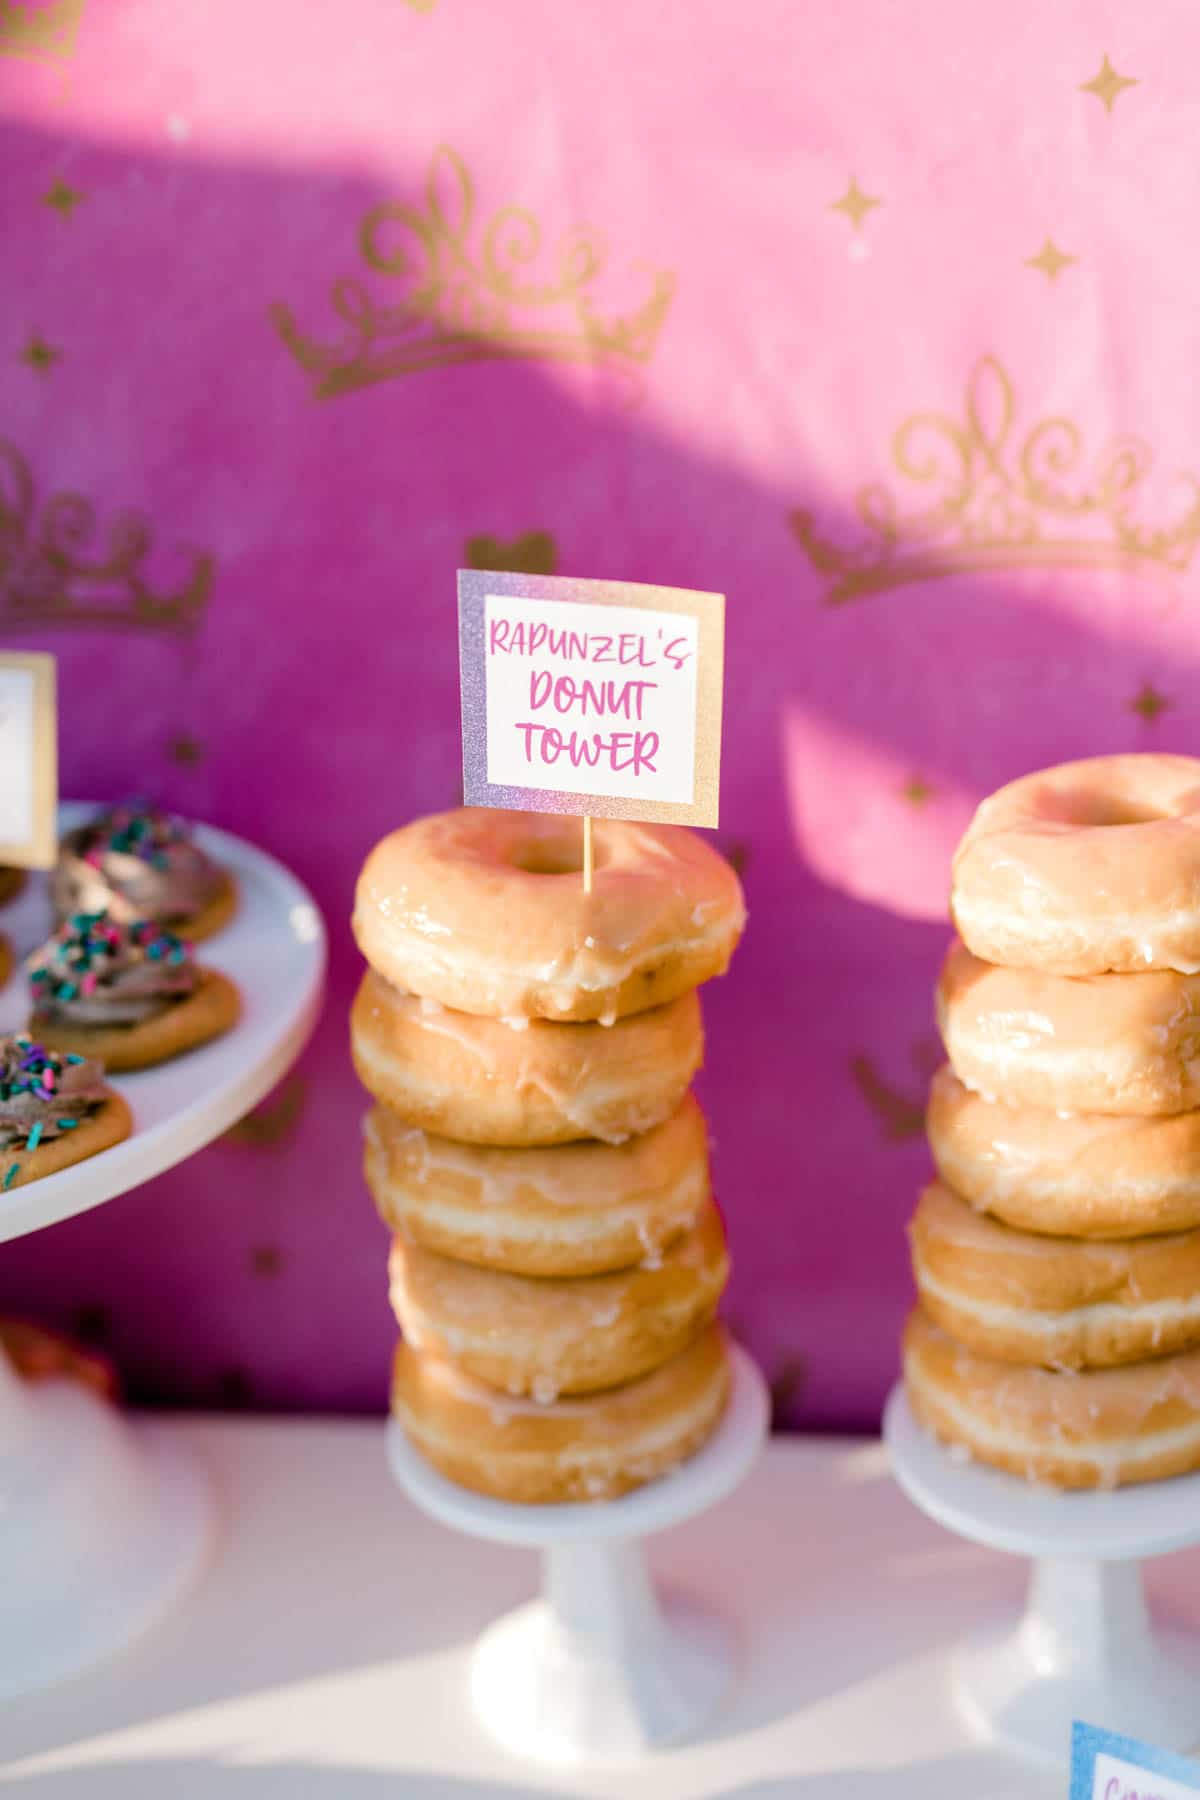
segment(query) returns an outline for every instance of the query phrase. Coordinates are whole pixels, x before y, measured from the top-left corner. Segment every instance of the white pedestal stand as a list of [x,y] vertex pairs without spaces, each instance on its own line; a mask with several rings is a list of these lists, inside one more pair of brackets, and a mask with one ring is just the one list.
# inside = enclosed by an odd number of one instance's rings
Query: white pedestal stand
[[[177,1444],[144,1439],[119,1410],[69,1380],[24,1384],[0,1352],[0,1700],[62,1678],[128,1641],[170,1605],[198,1567],[210,1536],[212,1504],[202,1468]],[[0,1196],[0,1243],[94,1207],[180,1162],[226,1129],[262,1098],[299,1054],[317,1016],[324,976],[326,934],[307,890],[273,859],[223,832],[199,829],[197,840],[232,871],[239,885],[240,909],[230,926],[201,950],[202,960],[232,976],[243,993],[244,1017],[227,1037],[161,1067],[114,1080],[134,1110],[131,1138],[94,1158]],[[2,917],[0,926],[23,954],[50,929],[43,882],[39,878]],[[0,996],[0,1031],[24,1027],[27,996],[19,975]],[[93,809],[63,808],[65,827]]]
[[768,1429],[768,1403],[764,1379],[746,1353],[735,1347],[733,1392],[722,1426],[699,1454],[676,1472],[613,1502],[521,1507],[479,1496],[446,1480],[425,1462],[394,1419],[389,1425],[388,1448],[393,1474],[412,1500],[433,1517],[465,1534],[542,1551],[542,1596],[486,1629],[475,1648],[471,1669],[471,1698],[477,1716],[492,1735],[520,1755],[555,1765],[624,1760],[692,1734],[712,1712],[731,1681],[734,1659],[731,1634],[723,1622],[689,1599],[656,1594],[639,1540],[708,1509],[740,1483],[759,1453]]
[[901,1386],[895,1389],[885,1411],[884,1434],[896,1480],[911,1500],[937,1522],[978,1544],[1035,1559],[1025,1615],[961,1647],[953,1658],[951,1677],[955,1698],[968,1721],[989,1739],[1041,1762],[1069,1762],[1071,1722],[1079,1719],[1174,1750],[1188,1750],[1200,1741],[1200,1639],[1153,1629],[1146,1605],[1139,1560],[1200,1543],[1200,1475],[1104,1492],[1065,1493],[1027,1483],[995,1469],[957,1460],[916,1423]]

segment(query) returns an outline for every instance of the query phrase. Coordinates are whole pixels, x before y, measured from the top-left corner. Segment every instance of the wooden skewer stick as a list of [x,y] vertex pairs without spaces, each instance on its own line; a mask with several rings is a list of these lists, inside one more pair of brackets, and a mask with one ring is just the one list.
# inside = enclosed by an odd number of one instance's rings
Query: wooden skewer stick
[[593,850],[592,819],[590,815],[585,815],[583,821],[583,885],[585,893],[591,893],[593,884]]

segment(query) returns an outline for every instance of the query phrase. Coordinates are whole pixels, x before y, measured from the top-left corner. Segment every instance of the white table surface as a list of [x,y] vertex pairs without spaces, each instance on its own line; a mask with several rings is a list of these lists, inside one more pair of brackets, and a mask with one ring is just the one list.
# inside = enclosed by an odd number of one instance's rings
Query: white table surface
[[[894,1487],[878,1444],[827,1440],[777,1440],[741,1489],[711,1512],[651,1542],[655,1570],[707,1597],[738,1622],[746,1650],[741,1683],[706,1739],[634,1767],[599,1774],[537,1770],[511,1760],[477,1732],[464,1701],[465,1650],[483,1624],[534,1591],[535,1554],[461,1538],[424,1517],[395,1489],[386,1469],[381,1423],[187,1419],[153,1427],[187,1434],[212,1466],[221,1498],[222,1529],[207,1573],[179,1610],[140,1643],[83,1678],[0,1711],[0,1793],[40,1800],[520,1800],[527,1796],[653,1796],[653,1800],[1063,1800],[1066,1784],[971,1745],[945,1698],[944,1651],[965,1631],[1019,1601],[1024,1565],[950,1537],[919,1514]],[[1183,1552],[1151,1564],[1151,1590],[1177,1618],[1200,1629],[1200,1553]]]

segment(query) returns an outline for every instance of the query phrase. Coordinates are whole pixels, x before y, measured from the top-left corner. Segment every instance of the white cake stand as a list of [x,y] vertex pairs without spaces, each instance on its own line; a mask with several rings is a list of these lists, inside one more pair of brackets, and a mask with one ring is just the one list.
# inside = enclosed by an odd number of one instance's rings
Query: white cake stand
[[[168,1607],[197,1569],[210,1536],[211,1502],[203,1471],[178,1446],[141,1433],[115,1408],[72,1381],[24,1383],[0,1352],[0,1698],[10,1697],[62,1678],[125,1643]],[[127,1141],[71,1168],[0,1195],[0,1243],[97,1206],[183,1160],[226,1129],[258,1102],[295,1059],[311,1031],[320,1003],[326,954],[323,921],[307,891],[275,860],[231,835],[200,827],[196,840],[234,874],[239,890],[239,910],[228,928],[200,948],[200,959],[232,976],[243,994],[244,1017],[226,1037],[163,1066],[114,1081],[133,1109],[135,1131]],[[16,903],[0,912],[0,929],[24,955],[50,927],[44,878],[35,877]],[[0,1031],[25,1025],[26,986],[18,975],[0,995]],[[95,809],[65,807],[64,829]]]
[[1200,1543],[1200,1475],[1102,1492],[1063,1493],[957,1457],[919,1426],[899,1385],[885,1410],[884,1435],[897,1481],[911,1500],[937,1522],[978,1544],[1035,1559],[1026,1608],[1020,1622],[1001,1625],[957,1650],[950,1675],[956,1700],[971,1725],[997,1743],[1045,1763],[1069,1763],[1071,1723],[1077,1718],[1168,1749],[1188,1750],[1200,1740],[1200,1640],[1152,1627],[1138,1562]]
[[769,1410],[764,1379],[745,1351],[734,1347],[732,1397],[721,1427],[700,1453],[674,1473],[612,1502],[539,1506],[514,1505],[477,1495],[447,1480],[422,1459],[395,1418],[388,1426],[388,1452],[394,1476],[415,1503],[438,1521],[471,1536],[542,1551],[541,1597],[488,1627],[475,1648],[471,1665],[471,1698],[477,1716],[491,1734],[516,1754],[555,1765],[624,1760],[692,1734],[709,1715],[729,1685],[735,1661],[731,1633],[723,1622],[691,1599],[655,1593],[639,1540],[708,1509],[734,1489],[750,1469],[766,1438]]

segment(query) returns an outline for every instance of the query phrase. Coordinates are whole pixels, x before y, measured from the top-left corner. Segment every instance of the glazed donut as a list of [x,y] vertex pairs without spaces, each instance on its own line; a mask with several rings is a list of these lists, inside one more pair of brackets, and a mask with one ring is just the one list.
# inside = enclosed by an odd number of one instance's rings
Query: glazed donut
[[981,803],[953,861],[952,913],[961,938],[977,956],[993,962],[1074,975],[1153,969],[1200,973],[1200,760],[1178,755],[1124,754],[1068,763],[1012,782]]
[[490,1017],[567,1021],[614,1020],[670,1001],[725,970],[745,922],[740,882],[727,861],[686,828],[595,819],[593,888],[586,893],[581,881],[582,831],[580,819],[486,808],[465,808],[416,821],[384,838],[368,856],[358,882],[352,927],[367,963],[395,986],[463,1012]]
[[978,1356],[956,1342],[917,1310],[910,1317],[903,1342],[906,1392],[915,1418],[938,1437],[961,1452],[1029,1479],[1071,1489],[1105,1487],[1168,1478],[1200,1468],[1200,1350],[1118,1368],[1076,1373],[1021,1367]]
[[1113,1367],[1200,1346],[1200,1230],[1120,1242],[1100,1243],[1033,1235],[982,1217],[940,1182],[925,1189],[909,1229],[914,1278],[925,1314],[968,1348],[996,1360],[1062,1369]]
[[683,1349],[714,1316],[730,1269],[719,1211],[710,1200],[696,1226],[651,1264],[603,1275],[548,1280],[482,1269],[395,1238],[390,1263],[392,1305],[406,1341],[414,1348],[451,1359],[465,1374],[504,1392],[544,1401],[621,1385],[642,1376]]
[[364,1086],[411,1125],[468,1143],[518,1147],[559,1144],[590,1136],[614,1144],[664,1122],[678,1106],[702,1059],[703,1035],[698,997],[691,991],[664,1006],[621,1020],[609,1029],[599,1024],[557,1025],[535,1020],[517,1028],[500,1020],[454,1012],[397,990],[372,971],[367,971],[351,1011],[351,1044],[355,1067]]
[[543,1404],[502,1394],[464,1375],[453,1363],[400,1344],[394,1368],[391,1406],[419,1451],[446,1476],[471,1490],[518,1503],[608,1500],[663,1475],[697,1452],[719,1425],[728,1399],[731,1377],[724,1330],[714,1322],[677,1355],[637,1381],[595,1394]]
[[1176,1113],[1200,1106],[1200,977],[1168,972],[1067,977],[982,963],[957,940],[952,943],[942,968],[937,994],[938,1023],[951,1066],[964,1085],[1010,1105],[1039,1107],[1057,1111],[1149,1116]]
[[934,1075],[925,1124],[934,1160],[945,1183],[972,1206],[1024,1231],[1091,1239],[1119,1239],[1200,1228],[1200,1111],[1149,1118],[1082,1113],[1065,1116],[991,1101],[965,1087],[946,1064]]
[[664,1124],[615,1146],[592,1141],[528,1150],[464,1144],[411,1127],[384,1106],[373,1107],[365,1125],[367,1182],[386,1223],[413,1242],[464,1262],[527,1276],[586,1276],[628,1267],[659,1254],[693,1223],[710,1195],[705,1117],[690,1093]]

